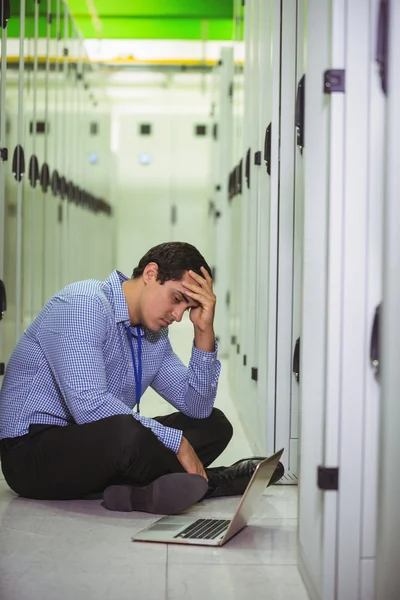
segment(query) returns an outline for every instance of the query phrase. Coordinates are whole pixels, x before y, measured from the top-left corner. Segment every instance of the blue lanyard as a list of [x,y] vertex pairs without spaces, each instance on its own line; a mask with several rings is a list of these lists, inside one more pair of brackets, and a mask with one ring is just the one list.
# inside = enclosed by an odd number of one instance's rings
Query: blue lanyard
[[140,404],[142,384],[142,343],[141,332],[140,327],[137,327],[138,343],[138,364],[136,365],[135,355],[133,343],[133,338],[131,330],[129,327],[125,327],[127,332],[130,346],[131,350],[135,381],[136,386],[135,390],[136,394],[136,402],[137,414],[140,414]]

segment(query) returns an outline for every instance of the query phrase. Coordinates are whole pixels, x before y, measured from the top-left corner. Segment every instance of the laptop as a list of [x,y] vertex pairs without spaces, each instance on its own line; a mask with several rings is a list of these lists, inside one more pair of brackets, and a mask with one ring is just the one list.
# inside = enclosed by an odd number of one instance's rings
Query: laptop
[[150,526],[138,532],[131,540],[142,541],[200,545],[215,546],[221,546],[245,527],[254,513],[282,455],[284,450],[282,449],[258,464],[248,485],[232,518],[227,519],[215,518],[198,518],[187,515],[166,516],[158,520]]

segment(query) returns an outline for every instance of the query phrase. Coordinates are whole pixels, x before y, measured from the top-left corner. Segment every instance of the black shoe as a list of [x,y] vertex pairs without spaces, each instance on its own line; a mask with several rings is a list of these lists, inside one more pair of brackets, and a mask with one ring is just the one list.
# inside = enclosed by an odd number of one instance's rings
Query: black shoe
[[[252,457],[254,458],[243,459],[238,461],[229,467],[210,468],[206,470],[209,481],[208,490],[204,499],[225,496],[242,495],[246,489],[255,470],[260,461],[265,459],[265,457]],[[284,474],[284,466],[279,462],[271,479],[269,485],[277,482]]]
[[[272,476],[268,486],[272,485],[276,483],[283,477],[285,473],[285,469],[282,463],[278,462],[277,466]],[[251,457],[236,461],[232,466],[238,465],[244,461],[254,461],[254,469],[259,463],[268,457]]]
[[157,514],[173,515],[178,514],[185,510],[201,499],[206,492],[208,487],[206,479],[202,476],[185,473],[172,473],[159,478],[147,486],[141,487],[129,485],[113,485],[106,488],[104,492],[104,501],[102,505],[109,510],[126,512],[135,511],[140,511]]

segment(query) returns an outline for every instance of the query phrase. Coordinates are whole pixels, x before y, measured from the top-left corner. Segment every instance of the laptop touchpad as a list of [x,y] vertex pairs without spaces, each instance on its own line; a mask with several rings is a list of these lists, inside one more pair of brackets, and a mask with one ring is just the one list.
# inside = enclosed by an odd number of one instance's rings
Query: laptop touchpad
[[182,528],[182,526],[178,524],[174,523],[176,524],[156,524],[152,526],[148,529],[154,532],[159,532],[176,531]]

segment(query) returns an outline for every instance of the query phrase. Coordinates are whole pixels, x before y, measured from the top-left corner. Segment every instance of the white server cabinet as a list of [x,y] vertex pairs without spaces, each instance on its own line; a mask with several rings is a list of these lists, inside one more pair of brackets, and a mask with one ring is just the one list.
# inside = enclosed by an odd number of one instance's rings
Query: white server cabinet
[[276,362],[275,415],[275,449],[285,448],[283,459],[287,473],[287,482],[297,482],[297,443],[291,443],[291,434],[297,435],[297,410],[292,402],[292,398],[293,312],[297,310],[300,298],[294,296],[293,276],[302,257],[294,255],[295,213],[295,150],[296,146],[295,113],[297,78],[297,30],[298,12],[302,15],[301,5],[297,6],[297,2],[281,2],[281,43],[280,72],[281,76],[280,113],[276,125],[279,129],[279,159],[277,167],[279,172],[277,233],[278,237],[277,280]]
[[[41,166],[41,185],[44,203],[44,246],[43,267],[44,271],[43,290],[43,302],[45,302],[62,287],[62,270],[65,266],[61,264],[62,258],[62,232],[63,210],[60,198],[54,195],[52,183],[55,171],[60,174],[62,162],[61,156],[62,150],[60,117],[62,101],[62,73],[61,69],[62,51],[62,43],[61,36],[64,32],[62,14],[62,3],[58,0],[48,0],[48,9],[53,15],[53,27],[56,33],[56,37],[51,37],[51,26],[47,23],[46,32],[46,40],[47,60],[45,76],[45,91],[44,110],[47,132],[45,139],[45,143],[43,162]],[[50,70],[49,60],[55,60],[54,70]],[[45,170],[47,168],[48,178],[48,185],[44,184]]]
[[[257,238],[257,218],[259,183],[259,166],[255,164],[255,156],[259,149],[259,99],[258,54],[259,32],[258,22],[259,10],[259,0],[250,0],[245,7],[245,50],[244,83],[245,96],[243,130],[243,136],[242,215],[242,231],[241,304],[240,333],[239,343],[240,347],[239,363],[238,367],[240,379],[238,407],[244,427],[249,433],[257,431],[258,417],[257,394],[257,382],[251,375],[257,367],[255,350],[257,301],[256,296]],[[259,440],[253,438],[257,449],[260,449]]]
[[233,84],[234,72],[233,47],[226,47],[221,49],[218,73],[219,78],[218,93],[218,114],[217,127],[215,132],[217,151],[215,158],[216,165],[215,184],[215,208],[213,212],[215,227],[215,263],[216,267],[215,276],[215,290],[218,300],[216,310],[216,334],[219,340],[219,352],[222,358],[227,356],[230,341],[229,334],[229,313],[230,303],[229,292],[231,284],[230,277],[229,251],[230,247],[230,209],[228,197],[228,183],[226,175],[232,163],[233,158],[232,145],[233,111]]
[[[27,80],[26,91],[24,95],[23,134],[23,146],[25,157],[25,168],[23,194],[22,227],[22,265],[21,276],[22,298],[22,331],[26,328],[39,311],[42,305],[43,255],[43,198],[40,187],[40,176],[39,165],[43,160],[43,141],[46,133],[37,133],[41,130],[40,105],[40,82],[38,69],[39,5],[34,4],[34,25],[25,39],[24,48],[28,62],[25,66],[25,76]],[[32,71],[26,74],[28,64]]]
[[[6,113],[4,109],[6,96],[6,69],[7,43],[7,30],[5,18],[1,28],[1,66],[0,89],[0,152],[1,152],[0,159],[0,317],[1,321],[6,320],[7,296],[7,287],[4,275],[4,243],[5,221],[5,211],[6,203],[5,198],[6,156],[6,126]],[[0,322],[0,381],[4,372],[5,362],[5,349],[4,322]]]
[[[25,41],[25,2],[22,0],[20,4],[20,22],[19,49],[18,79],[15,108],[8,114],[8,125],[7,146],[9,150],[9,162],[6,177],[6,195],[7,199],[5,249],[5,276],[8,288],[9,308],[6,333],[7,339],[7,354],[20,337],[22,328],[22,312],[23,308],[22,295],[22,285],[23,249],[22,245],[23,229],[23,198],[25,186],[24,180],[26,169],[24,147],[25,136],[24,107],[24,101],[29,93],[25,85],[27,76],[24,63],[27,52]],[[6,108],[8,97],[6,103],[2,110]]]
[[[318,465],[322,464],[324,453],[324,397],[325,387],[326,295],[327,231],[328,220],[326,190],[328,186],[329,117],[326,98],[322,92],[323,72],[331,66],[331,50],[327,33],[331,26],[330,2],[326,0],[308,0],[307,15],[307,73],[305,101],[305,129],[306,149],[304,157],[304,201],[303,284],[301,322],[300,382],[301,413],[300,444],[299,517],[299,566],[311,598],[315,600],[324,598],[334,600],[334,573],[335,545],[334,538],[336,493],[322,495],[316,484],[316,476]],[[324,518],[328,508],[333,513],[331,529],[327,534]],[[336,66],[343,67],[342,61]]]
[[[89,124],[95,113],[88,92],[76,75],[84,72],[82,40],[74,28],[66,4],[61,0],[47,0],[45,6],[33,3],[34,19],[25,19],[25,1],[18,7],[21,38],[9,40],[6,48],[6,29],[2,29],[2,56],[19,54],[18,69],[6,68],[6,60],[2,61],[2,100],[1,104],[2,146],[8,148],[8,162],[2,162],[0,169],[0,186],[7,191],[1,195],[1,226],[4,233],[1,239],[1,277],[7,285],[8,306],[1,327],[2,345],[1,360],[6,362],[24,329],[36,315],[48,298],[64,285],[77,278],[104,277],[113,269],[113,219],[102,211],[97,213],[87,207],[72,205],[80,203],[82,196],[72,195],[72,183],[109,201],[109,180],[106,168],[102,168],[102,177],[96,177],[84,162],[89,162],[89,146],[93,147],[93,141],[89,139]],[[110,118],[106,116],[102,140],[109,147]],[[45,54],[45,67],[39,69],[38,58]],[[95,139],[93,151],[99,151],[99,143]],[[39,31],[45,31],[45,39],[39,40]],[[109,162],[105,156],[104,167]],[[7,79],[7,94],[4,88]]]
[[360,573],[360,598],[370,600],[375,599],[375,576],[377,499],[378,493],[379,425],[381,396],[380,375],[374,367],[374,324],[379,318],[382,299],[383,265],[383,218],[385,182],[385,142],[386,98],[376,60],[381,44],[386,42],[386,31],[379,27],[383,3],[379,0],[369,0],[369,21],[366,25],[369,31],[368,54],[368,95],[367,132],[368,137],[367,162],[367,207],[366,292],[365,305],[367,358],[370,362],[365,372],[364,421],[362,456],[362,504],[361,541],[360,556],[361,560]]
[[306,28],[307,0],[298,0],[297,4],[296,55],[296,88],[295,121],[296,133],[294,165],[295,174],[294,179],[293,250],[293,300],[291,334],[291,349],[292,353],[291,370],[290,415],[290,431],[288,471],[287,477],[293,481],[297,481],[299,456],[298,452],[299,438],[299,390],[300,368],[301,334],[302,271],[303,253],[303,215],[304,193],[304,156],[306,139],[305,138],[305,106],[306,64],[305,56],[306,46]]
[[[284,461],[289,472],[290,438],[297,438],[297,406],[292,407],[291,392],[293,262],[294,182],[294,156],[295,140],[294,117],[296,81],[296,51],[297,27],[302,28],[302,5],[299,18],[297,3],[248,1],[245,7],[245,96],[242,158],[233,173],[235,188],[232,201],[232,223],[236,248],[240,242],[241,254],[240,298],[235,297],[232,309],[236,316],[233,320],[231,362],[234,373],[232,377],[234,396],[245,427],[253,441],[254,451],[271,453],[278,447],[284,446],[286,450]],[[293,444],[293,465],[297,465],[297,445]],[[242,219],[239,227],[236,213],[240,204]]]
[[238,385],[235,396],[238,410],[244,426],[247,431],[253,431],[256,421],[256,414],[254,410],[254,404],[249,396],[249,379],[247,375],[247,358],[249,346],[249,339],[252,333],[248,331],[249,320],[248,316],[249,310],[253,310],[248,300],[249,291],[248,286],[249,252],[249,245],[253,243],[253,239],[249,239],[249,221],[251,205],[250,201],[251,195],[250,191],[251,163],[251,119],[255,117],[251,113],[251,89],[253,70],[251,59],[253,55],[254,33],[252,29],[253,23],[252,17],[255,1],[251,0],[245,5],[244,30],[245,49],[244,68],[244,107],[243,130],[243,178],[241,194],[241,248],[239,258],[241,263],[240,298],[240,319],[238,344],[240,352],[237,363],[238,379]]
[[242,195],[245,182],[244,172],[245,168],[243,156],[244,102],[245,98],[244,85],[244,68],[239,63],[239,45],[242,35],[244,16],[244,10],[240,0],[235,0],[234,7],[235,39],[234,50],[235,70],[233,90],[233,128],[232,145],[233,157],[230,172],[224,175],[229,181],[230,227],[230,305],[229,309],[230,319],[229,372],[229,380],[232,398],[236,400],[237,406],[242,400],[237,398],[240,386],[242,365],[241,342],[241,308],[242,268],[243,264],[242,257]]
[[275,327],[271,320],[276,312],[276,294],[274,295],[276,271],[271,264],[271,257],[276,257],[276,209],[271,203],[271,181],[277,174],[271,172],[271,128],[273,104],[273,95],[277,95],[279,88],[279,78],[273,79],[275,57],[277,45],[273,46],[277,15],[274,22],[274,2],[259,2],[259,40],[258,51],[260,108],[261,156],[261,163],[259,179],[258,254],[257,268],[258,290],[257,302],[258,306],[257,326],[258,330],[257,348],[258,372],[258,420],[257,437],[260,441],[260,448],[269,455],[274,452],[275,413],[274,393],[275,381],[274,372],[275,366]]
[[[258,247],[257,276],[258,280],[257,297],[257,334],[256,339],[257,363],[257,416],[258,450],[269,455],[276,449],[277,414],[276,383],[277,353],[277,307],[279,280],[278,270],[279,252],[278,246],[279,238],[280,147],[281,77],[282,55],[282,31],[285,27],[281,0],[276,0],[266,3],[260,1],[258,23],[259,29],[258,62],[259,93],[260,97],[259,128],[262,165],[259,169],[258,190]],[[282,461],[286,462],[286,453]]]
[[[230,230],[230,267],[229,271],[230,279],[230,304],[229,308],[230,322],[229,371],[229,377],[231,393],[232,398],[236,399],[238,387],[240,383],[241,369],[240,329],[241,307],[242,263],[241,257],[242,239],[242,190],[244,183],[244,170],[241,152],[236,157],[237,163],[231,171],[229,176]],[[235,130],[236,134],[239,127],[239,122],[243,119],[239,111],[235,116],[234,121],[236,125]],[[234,99],[236,99],[237,94],[235,86]]]
[[259,233],[259,185],[261,165],[260,96],[259,55],[260,30],[259,26],[260,6],[258,0],[249,3],[250,39],[247,63],[249,85],[246,90],[249,95],[248,110],[244,125],[248,133],[248,147],[245,147],[246,154],[245,177],[248,190],[247,201],[242,205],[247,214],[247,265],[245,275],[242,279],[244,297],[246,304],[246,316],[244,338],[243,367],[242,378],[247,383],[249,400],[254,406],[255,420],[252,429],[258,424],[257,388],[258,370],[257,344],[258,336],[258,281],[257,276]]
[[370,2],[366,11],[364,2],[354,0],[350,2],[317,3],[310,1],[308,5],[306,116],[304,259],[300,390],[302,409],[299,521],[300,567],[312,598],[343,600],[372,600],[374,571],[378,440],[376,422],[379,389],[370,368],[369,345],[374,310],[381,293],[381,238],[383,174],[383,140],[382,131],[384,104],[376,71],[375,58],[378,3]]
[[209,175],[208,198],[207,223],[207,234],[206,238],[207,256],[210,266],[216,265],[216,259],[216,200],[220,187],[220,176],[219,161],[220,157],[218,133],[218,125],[220,118],[220,97],[221,77],[224,68],[220,60],[219,63],[214,69],[210,81],[210,110],[209,114],[210,124],[210,129],[208,137],[209,151],[208,171]]
[[[235,328],[232,332],[232,368],[233,396],[244,426],[252,442],[254,451],[258,453],[272,450],[274,442],[275,418],[274,392],[275,382],[275,348],[276,340],[275,325],[270,322],[276,318],[276,272],[277,250],[276,244],[277,202],[269,201],[269,189],[278,190],[278,177],[277,168],[271,177],[266,171],[265,154],[265,132],[271,120],[279,119],[280,21],[280,3],[248,2],[245,7],[245,45],[243,143],[243,153],[234,173],[236,192],[232,201],[232,235],[235,241],[233,251],[237,250],[235,263],[240,262],[240,277],[233,309],[236,316],[234,322]],[[278,163],[279,149],[279,132],[277,126],[269,141],[268,169]]]
[[383,252],[384,258],[383,299],[382,370],[382,401],[380,409],[379,484],[377,544],[376,567],[376,600],[396,600],[400,595],[400,573],[399,568],[400,546],[400,520],[398,506],[398,500],[400,493],[400,481],[397,475],[400,444],[398,425],[400,420],[399,405],[400,372],[398,364],[398,358],[400,354],[400,323],[399,319],[400,287],[398,272],[400,261],[400,239],[399,235],[400,219],[399,193],[400,185],[400,156],[398,150],[398,143],[400,132],[400,117],[398,109],[400,100],[400,80],[399,76],[400,40],[398,33],[400,25],[400,6],[398,2],[392,0],[381,3],[382,22],[386,20],[388,28],[388,40],[383,39],[381,47],[382,69],[385,82],[387,78],[387,109],[386,132],[384,236]]
[[[70,39],[71,21],[66,4],[62,3],[61,7],[60,22],[60,43],[59,84],[59,107],[60,111],[59,118],[59,146],[60,150],[59,163],[59,170],[60,184],[69,177],[71,166],[70,155],[71,133],[71,107],[70,103],[71,93],[68,74],[68,62],[71,41]],[[58,198],[59,204],[58,209],[59,237],[60,235],[59,263],[60,289],[70,283],[69,272],[69,204],[66,200],[66,193],[60,192]],[[93,239],[92,231],[89,230],[89,239]],[[91,189],[88,185],[86,189]]]
[[241,193],[239,197],[242,206],[241,241],[241,271],[240,328],[233,333],[233,341],[240,350],[239,360],[231,358],[236,377],[234,396],[245,427],[253,441],[255,451],[269,454],[281,447],[285,447],[284,461],[287,472],[285,483],[295,483],[297,479],[298,402],[296,389],[292,390],[292,355],[300,326],[301,236],[301,194],[297,214],[295,206],[295,112],[297,73],[303,67],[303,60],[295,56],[303,44],[304,4],[275,2],[248,2],[245,8],[245,40],[246,44],[245,83],[244,150],[242,161]]
[[[277,323],[278,275],[278,248],[279,190],[280,132],[281,82],[282,34],[283,23],[282,18],[282,0],[274,0],[271,4],[271,76],[269,81],[265,79],[264,88],[270,95],[269,101],[271,120],[267,126],[264,120],[265,129],[264,144],[264,160],[269,181],[269,198],[267,193],[265,201],[269,200],[268,219],[269,228],[266,233],[268,244],[266,257],[267,291],[267,297],[266,308],[267,312],[266,367],[267,394],[264,398],[260,395],[260,402],[266,404],[268,418],[264,425],[266,432],[266,455],[273,453],[276,446],[276,399]],[[268,113],[268,103],[266,104],[266,117]],[[286,461],[286,456],[282,459]]]
[[[16,295],[17,289],[16,280],[17,268],[16,270],[17,242],[17,185],[12,170],[12,165],[14,150],[17,144],[17,136],[18,118],[16,112],[12,113],[8,111],[6,113],[7,133],[5,137],[5,146],[8,150],[9,157],[8,161],[4,166],[4,180],[3,185],[5,186],[4,207],[4,235],[2,242],[4,255],[4,280],[7,292],[7,310],[2,321],[2,325],[4,360],[7,362],[16,340]],[[8,83],[7,96],[11,96],[10,86]],[[18,96],[18,92],[13,94],[16,103]]]

